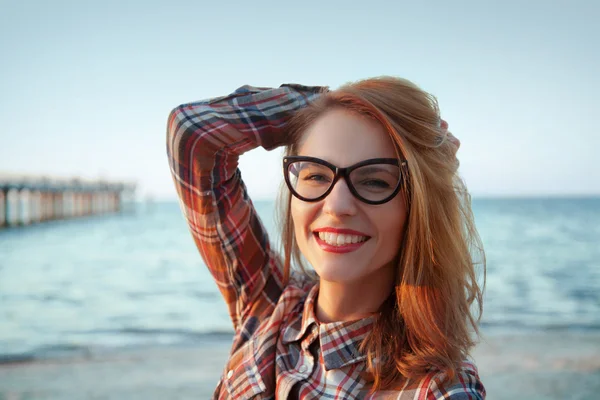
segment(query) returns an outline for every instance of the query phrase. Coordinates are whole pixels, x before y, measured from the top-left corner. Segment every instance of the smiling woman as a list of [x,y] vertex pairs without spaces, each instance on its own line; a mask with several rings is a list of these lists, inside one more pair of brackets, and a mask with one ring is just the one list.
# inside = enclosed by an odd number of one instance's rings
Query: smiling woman
[[[404,79],[383,77],[354,83],[330,92],[325,88],[286,84],[275,90],[245,86],[228,96],[179,106],[169,116],[167,146],[171,170],[195,242],[225,299],[236,332],[231,354],[213,398],[372,398],[439,399],[485,398],[485,392],[473,363],[466,357],[474,343],[470,333],[477,332],[477,318],[469,312],[474,301],[481,307],[481,291],[476,281],[474,251],[482,250],[472,219],[467,192],[458,176],[456,154],[459,144],[440,117],[435,99]],[[236,164],[240,155],[259,145],[269,149],[285,144],[283,171],[286,184],[281,197],[283,258],[274,251],[247,193]]]

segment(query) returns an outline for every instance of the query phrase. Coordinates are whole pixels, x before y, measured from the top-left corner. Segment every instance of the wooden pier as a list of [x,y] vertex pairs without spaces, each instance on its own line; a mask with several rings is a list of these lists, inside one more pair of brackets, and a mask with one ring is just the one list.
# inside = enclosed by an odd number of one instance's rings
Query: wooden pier
[[122,210],[124,202],[128,200],[132,201],[136,185],[132,183],[83,180],[79,178],[57,178],[21,175],[0,174],[0,228],[6,228],[29,225],[47,221],[77,218],[94,215],[118,212]]

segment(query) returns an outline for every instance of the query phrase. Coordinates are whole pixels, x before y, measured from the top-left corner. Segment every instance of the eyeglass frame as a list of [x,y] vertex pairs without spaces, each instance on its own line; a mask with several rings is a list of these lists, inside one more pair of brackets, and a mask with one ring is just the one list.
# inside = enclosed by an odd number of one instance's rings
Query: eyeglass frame
[[[321,201],[330,194],[340,177],[343,177],[352,195],[359,200],[367,204],[374,205],[378,205],[386,203],[392,200],[398,194],[403,184],[402,173],[407,164],[407,160],[392,158],[376,158],[364,160],[347,167],[341,168],[334,165],[324,160],[315,157],[305,156],[287,156],[283,158],[283,167],[284,179],[292,195],[301,200],[307,202],[314,202]],[[361,196],[355,188],[350,179],[350,173],[356,169],[368,165],[373,165],[375,164],[385,164],[398,166],[401,174],[396,187],[390,195],[382,200],[376,201],[366,199]],[[298,194],[291,184],[288,169],[290,164],[300,161],[312,162],[327,167],[334,172],[334,176],[329,188],[320,196],[314,199],[309,199]]]

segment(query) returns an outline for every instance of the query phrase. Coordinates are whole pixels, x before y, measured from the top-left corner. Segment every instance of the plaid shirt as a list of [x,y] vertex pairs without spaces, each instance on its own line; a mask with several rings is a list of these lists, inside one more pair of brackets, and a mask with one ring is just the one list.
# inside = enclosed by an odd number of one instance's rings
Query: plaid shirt
[[[226,302],[235,330],[234,340],[229,359],[214,394],[214,399],[367,398],[364,377],[366,356],[359,351],[359,345],[373,324],[373,317],[347,322],[320,323],[313,312],[319,284],[295,276],[284,286],[280,256],[272,249],[266,232],[248,196],[237,166],[239,155],[258,146],[269,150],[286,143],[284,126],[295,111],[305,106],[322,92],[324,88],[296,85],[283,85],[275,90],[245,86],[228,96],[181,105],[172,111],[168,119],[167,152],[171,170],[183,211],[196,244]],[[395,390],[379,391],[371,398],[418,399],[484,399],[485,392],[473,363],[466,362],[454,381],[445,383],[444,374],[433,372],[422,381],[408,382]]]

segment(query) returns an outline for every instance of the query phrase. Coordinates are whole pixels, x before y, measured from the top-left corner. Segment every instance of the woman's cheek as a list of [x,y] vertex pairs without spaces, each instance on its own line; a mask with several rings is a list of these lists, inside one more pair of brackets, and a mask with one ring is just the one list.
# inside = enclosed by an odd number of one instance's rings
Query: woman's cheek
[[293,197],[291,205],[291,212],[296,240],[300,248],[301,252],[305,253],[309,235],[311,234],[310,229],[311,224],[314,219],[315,211],[315,207],[314,203],[303,202]]

